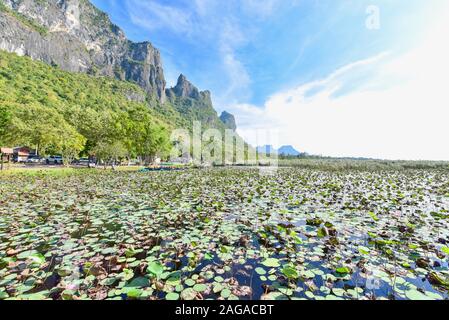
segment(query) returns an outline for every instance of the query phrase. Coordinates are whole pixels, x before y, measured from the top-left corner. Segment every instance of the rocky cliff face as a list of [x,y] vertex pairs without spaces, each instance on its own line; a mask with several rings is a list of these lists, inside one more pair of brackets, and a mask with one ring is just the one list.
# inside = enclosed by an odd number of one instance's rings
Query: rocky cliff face
[[227,128],[232,130],[234,131],[238,130],[237,129],[236,121],[234,115],[231,114],[225,111],[221,114],[220,119],[223,122]]
[[198,89],[189,82],[186,77],[182,74],[178,77],[177,85],[171,89],[167,89],[167,95],[169,96],[173,96],[187,98],[198,99],[200,98],[200,94]]
[[177,84],[174,88],[166,89],[166,95],[173,100],[175,98],[188,98],[196,100],[205,102],[207,104],[212,105],[211,95],[209,91],[201,91],[190,82],[187,79],[182,73],[177,80]]
[[210,91],[201,91],[196,87],[182,74],[181,74],[178,79],[175,87],[166,89],[166,95],[168,99],[180,113],[187,116],[190,120],[194,120],[200,121],[207,126],[222,129],[229,129],[236,131],[237,128],[235,118],[234,116],[226,111],[219,117],[213,106]]
[[[0,50],[11,52],[53,65],[70,72],[80,72],[135,82],[149,94],[150,98],[155,98],[172,106],[186,123],[190,124],[199,120],[205,128],[211,127],[223,130],[227,128],[235,129],[235,120],[232,115],[224,114],[220,120],[213,106],[210,92],[199,90],[181,74],[175,87],[167,89],[162,64],[160,52],[148,42],[135,43],[127,39],[123,31],[111,22],[107,15],[91,4],[89,0],[0,0]],[[131,95],[127,99],[143,102],[147,97]]]
[[63,70],[75,72],[83,72],[113,77],[123,80],[129,80],[137,83],[148,93],[155,96],[161,101],[165,101],[165,80],[159,51],[148,42],[140,43],[135,43],[128,40],[120,28],[111,23],[107,15],[96,8],[87,0],[0,0],[0,49],[31,57],[36,60],[59,66]]
[[195,121],[199,121],[206,127],[210,127],[224,129],[224,125],[220,120],[216,111],[213,106],[210,91],[201,91],[190,82],[189,82],[185,76],[181,74],[178,79],[176,86],[172,88],[166,89],[166,95],[169,101],[178,111],[185,118],[190,122]]

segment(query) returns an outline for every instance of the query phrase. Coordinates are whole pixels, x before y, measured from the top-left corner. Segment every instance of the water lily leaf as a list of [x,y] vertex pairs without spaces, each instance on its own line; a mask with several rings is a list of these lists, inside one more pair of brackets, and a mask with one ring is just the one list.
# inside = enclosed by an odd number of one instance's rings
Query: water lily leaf
[[180,296],[178,293],[170,292],[172,293],[168,293],[165,298],[167,300],[176,301],[174,300],[179,300]]
[[127,281],[132,279],[133,277],[134,279],[134,271],[130,269],[124,269],[122,273],[120,275],[122,276],[123,280]]
[[260,275],[265,275],[267,273],[266,270],[260,267],[259,267],[255,269],[255,272]]
[[107,278],[105,279],[100,282],[102,284],[100,285],[106,286],[110,286],[114,285],[117,281],[119,279],[115,278]]
[[150,282],[148,278],[143,277],[139,277],[134,279],[124,287],[141,288],[145,288],[150,286]]
[[193,289],[198,292],[203,292],[207,290],[207,286],[204,284],[198,284],[194,285]]
[[229,298],[230,294],[231,296],[231,291],[229,289],[225,289],[221,291],[221,297],[226,299]]
[[197,296],[198,293],[193,289],[191,288],[187,288],[181,292],[181,299],[184,300],[194,300]]
[[340,297],[338,297],[334,295],[329,295],[324,299],[329,300],[345,300]]
[[306,291],[305,294],[307,297],[307,298],[311,299],[315,299],[315,295],[311,292],[310,291]]
[[18,298],[20,299],[27,300],[32,300],[36,301],[40,300],[44,300],[48,298],[49,292],[48,290],[47,290],[36,293],[20,295]]
[[276,281],[277,279],[276,275],[270,275],[268,278],[268,280],[272,281]]
[[40,265],[44,263],[45,263],[46,259],[45,258],[42,254],[38,253],[34,253],[30,255],[29,254],[28,259],[31,260],[33,264],[34,263]]
[[280,264],[278,259],[274,258],[269,258],[265,260],[262,262],[262,266],[263,265],[267,267],[274,267],[272,268],[280,267]]
[[262,296],[261,299],[262,300],[274,301],[277,300],[289,300],[289,298],[285,295],[279,292],[271,292],[267,294]]
[[213,260],[214,256],[210,253],[206,253],[204,257],[205,260]]
[[107,248],[101,251],[102,256],[103,255],[107,255],[114,254],[117,252],[117,249],[113,248]]
[[186,279],[184,283],[188,286],[191,287],[192,287],[196,284],[196,280],[195,282],[194,280],[189,278],[190,279]]
[[333,292],[335,296],[341,297],[345,294],[345,290],[340,288],[333,288],[332,291]]
[[320,228],[319,230],[318,228],[317,235],[319,238],[323,238],[328,236],[328,232],[326,228]]
[[417,290],[416,290],[412,289],[414,290],[409,290],[405,292],[406,297],[411,300],[434,300],[434,298],[429,297]]
[[134,298],[135,299],[140,297],[143,293],[144,292],[140,289],[136,288],[131,288],[131,289],[126,291],[126,295],[130,298]]
[[352,272],[350,268],[348,267],[340,267],[336,269],[336,272],[339,274],[343,275],[348,274]]
[[22,252],[17,255],[17,258],[21,260],[30,258],[30,256],[38,254],[38,252],[33,250],[31,251],[26,251]]
[[8,293],[4,292],[5,291],[0,291],[0,300],[7,299],[9,297]]
[[153,275],[158,276],[162,275],[164,268],[162,264],[156,261],[152,261],[148,266],[148,271],[153,274]]
[[214,293],[218,293],[222,291],[224,288],[224,286],[223,285],[219,283],[215,283],[213,287],[213,291]]
[[362,246],[358,246],[360,247],[358,249],[361,254],[368,255],[370,253],[370,249],[366,247]]
[[299,274],[295,267],[291,266],[285,266],[282,270],[281,272],[289,279],[297,279],[299,276]]

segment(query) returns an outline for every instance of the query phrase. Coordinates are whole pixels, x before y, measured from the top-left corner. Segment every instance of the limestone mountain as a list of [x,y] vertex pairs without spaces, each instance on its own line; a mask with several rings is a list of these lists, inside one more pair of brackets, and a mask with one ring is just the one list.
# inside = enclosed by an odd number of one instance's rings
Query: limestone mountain
[[178,79],[176,86],[172,88],[168,89],[166,89],[166,95],[172,98],[177,97],[185,98],[200,99],[200,93],[198,89],[191,83],[188,81],[186,77],[182,74],[181,74]]
[[288,145],[280,147],[277,151],[279,155],[290,156],[298,156],[302,154],[294,148],[294,147],[290,145]]
[[224,123],[227,128],[232,130],[234,131],[238,130],[237,129],[236,121],[234,115],[231,114],[225,111],[223,111],[220,117],[220,120]]
[[213,107],[210,91],[201,91],[196,87],[182,74],[181,74],[178,79],[176,86],[172,88],[166,89],[166,94],[168,102],[172,104],[179,113],[190,122],[195,121],[200,121],[204,128],[211,127],[223,130],[227,127],[225,125],[220,119],[216,111]]
[[286,145],[281,147],[278,149],[275,148],[271,145],[267,145],[263,146],[260,146],[256,148],[256,149],[259,154],[275,154],[282,156],[298,156],[302,154],[294,148],[294,147],[290,145]]
[[95,75],[101,75],[134,82],[140,86],[150,95],[163,102],[165,98],[165,81],[160,52],[148,42],[136,43],[127,39],[123,31],[111,22],[107,15],[85,0],[0,0],[0,49],[31,57],[34,60],[42,61],[57,66],[66,71],[87,73]]
[[129,97],[141,101],[147,101],[150,107],[155,107],[164,120],[176,126],[190,127],[193,121],[201,121],[204,127],[212,127],[220,129],[233,128],[232,119],[221,121],[213,106],[210,91],[199,91],[183,74],[179,77],[177,85],[173,88],[166,89],[166,85],[160,52],[149,42],[136,43],[127,39],[123,31],[111,22],[108,16],[86,0],[0,0],[0,49],[23,56],[29,56],[34,60],[43,62],[66,71],[84,73],[94,76],[105,76],[135,83],[143,89],[147,96]]

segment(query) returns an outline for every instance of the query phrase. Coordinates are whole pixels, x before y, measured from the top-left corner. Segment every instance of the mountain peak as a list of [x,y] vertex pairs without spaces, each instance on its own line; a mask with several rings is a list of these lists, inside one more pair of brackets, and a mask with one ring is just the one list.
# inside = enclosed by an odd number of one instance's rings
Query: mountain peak
[[274,154],[286,156],[298,156],[302,154],[293,147],[294,146],[289,145],[283,146],[278,149],[276,149],[271,145],[267,145],[265,146],[257,147],[257,152],[264,154]]
[[166,90],[166,95],[170,98],[188,98],[200,101],[202,101],[208,105],[212,105],[211,92],[207,90],[205,91],[199,91],[199,89],[190,82],[184,74],[180,74],[178,78],[176,86]]
[[181,83],[186,82],[190,82],[186,79],[188,78],[183,74],[181,73],[178,78],[177,82],[178,84]]
[[231,114],[226,111],[223,111],[220,117],[220,120],[224,123],[227,128],[232,130],[235,131],[237,130],[237,127],[234,115]]
[[277,151],[279,155],[290,156],[299,156],[300,154],[300,152],[296,150],[293,146],[289,145],[285,146],[283,146],[277,150]]
[[191,82],[187,80],[187,77],[183,74],[181,74],[178,78],[177,85],[173,88],[172,89],[174,93],[177,97],[187,98],[198,99],[200,98],[200,93],[198,89]]

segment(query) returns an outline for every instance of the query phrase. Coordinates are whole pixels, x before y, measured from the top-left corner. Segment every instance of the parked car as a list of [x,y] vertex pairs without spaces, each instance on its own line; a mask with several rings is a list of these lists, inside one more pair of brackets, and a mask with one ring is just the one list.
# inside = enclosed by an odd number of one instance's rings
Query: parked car
[[42,158],[41,158],[38,156],[29,156],[26,162],[29,163],[40,163],[42,162]]
[[50,156],[45,159],[46,164],[51,164],[55,165],[59,164],[63,164],[63,158],[60,156]]
[[88,158],[80,158],[80,159],[75,161],[75,164],[85,166],[95,167],[96,166],[95,162],[91,160]]

